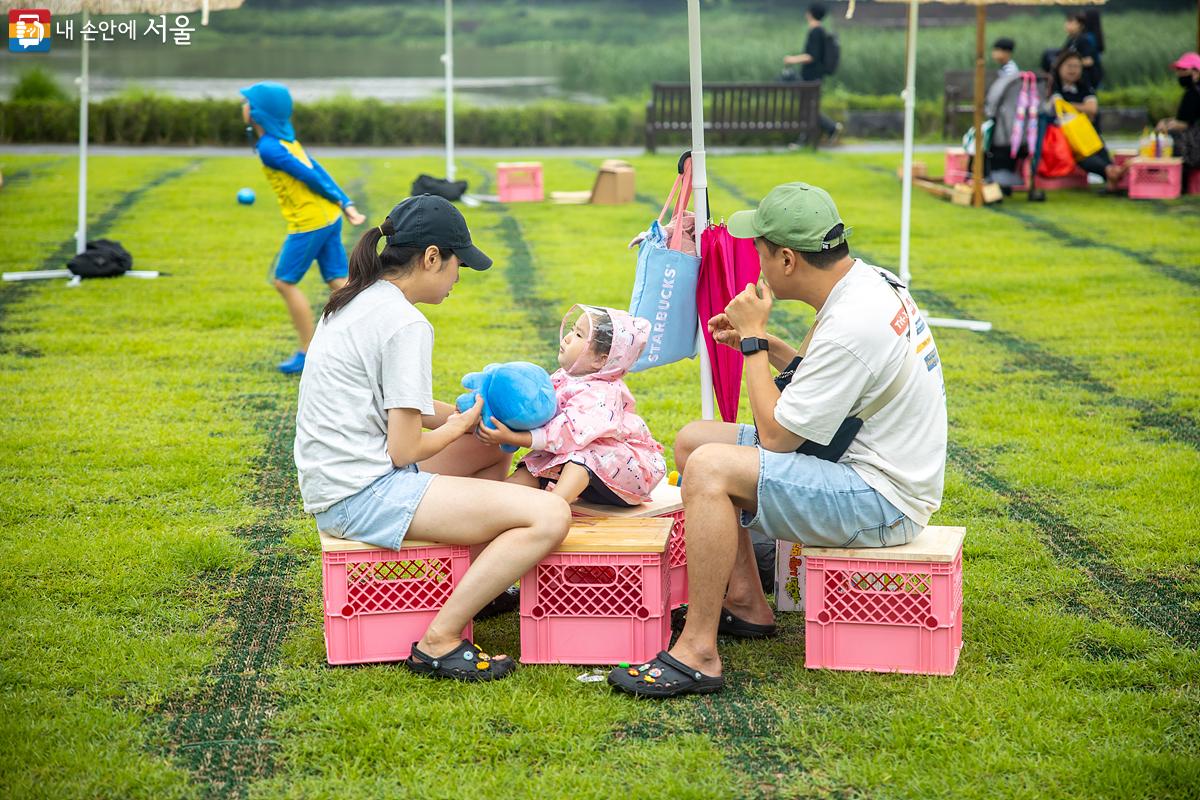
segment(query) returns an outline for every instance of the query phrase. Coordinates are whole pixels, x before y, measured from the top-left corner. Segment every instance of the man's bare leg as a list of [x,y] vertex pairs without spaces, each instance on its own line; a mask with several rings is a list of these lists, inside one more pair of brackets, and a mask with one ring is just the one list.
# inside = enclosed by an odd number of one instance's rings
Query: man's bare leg
[[684,500],[688,513],[686,541],[688,558],[689,602],[686,624],[670,654],[684,663],[706,674],[715,676],[723,673],[717,649],[717,628],[727,586],[740,552],[739,535],[735,514],[737,507],[753,512],[757,504],[758,454],[756,449],[727,444],[707,444],[696,449],[690,456],[687,476],[683,485]]
[[[739,536],[736,560],[730,577],[724,606],[739,618],[754,624],[770,624],[774,622],[774,613],[766,599],[758,574],[757,562],[749,532],[739,527]],[[674,452],[677,468],[683,475],[688,460],[692,453],[704,444],[721,444],[736,445],[738,428],[737,424],[711,421],[696,421],[685,426],[677,435]],[[684,483],[685,489],[688,481],[686,477]]]

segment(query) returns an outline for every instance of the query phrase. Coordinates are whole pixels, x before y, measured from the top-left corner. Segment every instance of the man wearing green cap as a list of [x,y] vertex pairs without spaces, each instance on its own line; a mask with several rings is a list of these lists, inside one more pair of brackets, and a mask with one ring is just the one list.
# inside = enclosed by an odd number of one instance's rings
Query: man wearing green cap
[[[715,341],[744,353],[744,376],[756,425],[695,421],[679,432],[675,446],[687,513],[689,604],[685,627],[671,650],[660,654],[646,669],[616,670],[608,678],[615,687],[638,695],[661,696],[719,691],[724,684],[716,637],[759,638],[775,633],[774,616],[761,589],[748,528],[770,537],[824,547],[884,547],[905,544],[919,534],[941,502],[947,439],[945,391],[939,355],[926,323],[905,287],[891,274],[850,256],[849,235],[828,192],[801,182],[776,186],[754,211],[736,212],[728,222],[733,236],[754,239],[762,267],[759,283],[747,285],[707,326]],[[798,350],[766,330],[773,300],[800,300],[817,310],[814,323]]]

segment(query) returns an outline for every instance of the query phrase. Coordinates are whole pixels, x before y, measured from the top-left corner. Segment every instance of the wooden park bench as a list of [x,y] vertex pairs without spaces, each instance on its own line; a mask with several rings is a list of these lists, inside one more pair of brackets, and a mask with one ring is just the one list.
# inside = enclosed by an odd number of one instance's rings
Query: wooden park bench
[[[713,133],[754,134],[784,134],[796,138],[804,137],[815,148],[820,135],[819,118],[820,82],[777,82],[773,83],[710,83],[704,85],[705,105],[705,131]],[[653,154],[656,149],[656,136],[660,133],[691,132],[690,86],[686,83],[657,83],[652,84],[652,95],[646,109],[646,149]]]

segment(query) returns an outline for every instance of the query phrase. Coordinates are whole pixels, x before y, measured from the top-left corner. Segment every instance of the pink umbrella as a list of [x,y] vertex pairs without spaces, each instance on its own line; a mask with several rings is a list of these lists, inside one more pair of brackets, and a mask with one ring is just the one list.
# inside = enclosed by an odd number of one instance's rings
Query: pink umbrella
[[759,259],[752,240],[733,238],[724,224],[706,227],[701,234],[701,264],[698,279],[697,304],[703,336],[712,368],[713,385],[719,411],[724,422],[734,422],[737,416],[740,394],[743,360],[741,354],[726,346],[718,346],[708,334],[706,327],[708,319],[724,310],[729,301],[749,283],[757,283],[760,271]]

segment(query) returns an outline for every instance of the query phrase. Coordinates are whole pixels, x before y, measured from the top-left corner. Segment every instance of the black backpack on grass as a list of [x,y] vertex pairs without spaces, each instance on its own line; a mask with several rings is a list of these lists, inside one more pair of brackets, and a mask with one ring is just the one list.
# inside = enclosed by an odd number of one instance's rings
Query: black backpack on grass
[[76,255],[68,262],[67,267],[74,275],[85,278],[113,277],[122,275],[132,267],[133,261],[132,256],[120,243],[105,239],[101,239],[87,242],[85,251]]
[[411,196],[417,196],[423,194],[428,194],[442,197],[452,202],[459,200],[468,188],[468,183],[464,181],[452,181],[436,178],[427,174],[421,174],[413,182],[411,189]]

